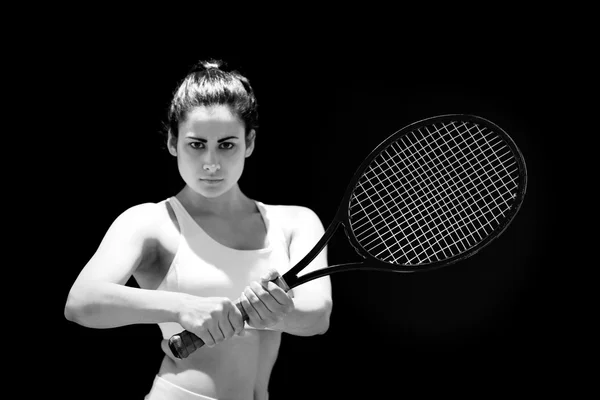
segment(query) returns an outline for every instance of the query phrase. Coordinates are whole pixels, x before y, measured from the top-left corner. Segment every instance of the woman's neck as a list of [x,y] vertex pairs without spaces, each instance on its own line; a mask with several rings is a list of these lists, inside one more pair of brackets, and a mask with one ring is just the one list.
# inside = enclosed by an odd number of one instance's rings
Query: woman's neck
[[254,211],[255,206],[253,201],[244,195],[237,184],[219,197],[213,198],[207,198],[195,192],[186,186],[175,196],[194,214],[205,214],[226,218],[236,217],[237,215],[244,214]]

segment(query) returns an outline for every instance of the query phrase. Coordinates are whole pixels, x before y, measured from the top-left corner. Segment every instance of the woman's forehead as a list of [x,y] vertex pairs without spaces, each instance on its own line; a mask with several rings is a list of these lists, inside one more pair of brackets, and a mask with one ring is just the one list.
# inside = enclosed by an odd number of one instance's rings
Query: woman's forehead
[[188,111],[187,115],[187,119],[193,118],[196,119],[222,119],[220,120],[238,119],[232,112],[231,108],[226,105],[213,105],[211,106],[201,106],[195,107]]
[[224,135],[231,136],[242,136],[244,131],[244,126],[237,116],[233,114],[228,106],[219,105],[217,106],[204,107],[206,106],[197,107],[188,112],[186,118],[180,125],[180,132],[187,136],[201,136],[207,138],[217,138]]

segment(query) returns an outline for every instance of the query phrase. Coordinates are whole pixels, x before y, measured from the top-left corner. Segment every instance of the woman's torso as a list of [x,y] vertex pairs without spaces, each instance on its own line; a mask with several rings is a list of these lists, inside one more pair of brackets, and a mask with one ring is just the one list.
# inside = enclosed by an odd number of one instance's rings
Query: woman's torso
[[[192,216],[178,200],[171,198],[167,208],[167,201],[159,202],[157,212],[164,213],[154,260],[139,268],[133,275],[141,288],[178,291],[206,297],[219,296],[236,300],[250,280],[257,280],[267,267],[275,267],[283,274],[289,267],[289,258],[287,246],[289,235],[280,221],[284,207],[267,206],[257,202],[258,211],[242,219],[225,223],[215,218]],[[162,347],[166,354],[157,375],[185,389],[214,398],[234,398],[241,395],[245,398],[264,398],[267,393],[269,378],[278,353],[281,340],[281,332],[251,329],[247,326],[242,335],[233,337],[211,348],[203,347],[184,359],[174,358],[165,343],[170,336],[183,330],[178,323],[159,324],[164,338]]]

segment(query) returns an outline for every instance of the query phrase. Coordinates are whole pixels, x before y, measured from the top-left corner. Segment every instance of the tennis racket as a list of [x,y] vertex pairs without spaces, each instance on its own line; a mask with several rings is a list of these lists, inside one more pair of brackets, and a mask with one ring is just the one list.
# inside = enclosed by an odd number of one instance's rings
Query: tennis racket
[[[348,186],[334,218],[320,240],[308,254],[290,270],[274,281],[286,291],[317,278],[338,272],[360,269],[402,272],[426,271],[450,265],[473,255],[486,246],[503,232],[519,210],[526,192],[527,176],[525,161],[514,141],[497,125],[478,116],[454,114],[437,116],[413,123],[394,133],[376,147],[359,166]],[[297,276],[322,250],[342,224],[347,237],[362,261],[332,266]],[[176,357],[185,358],[205,343],[199,338],[187,330],[170,337],[169,346]],[[248,318],[239,301],[236,304],[247,322]]]

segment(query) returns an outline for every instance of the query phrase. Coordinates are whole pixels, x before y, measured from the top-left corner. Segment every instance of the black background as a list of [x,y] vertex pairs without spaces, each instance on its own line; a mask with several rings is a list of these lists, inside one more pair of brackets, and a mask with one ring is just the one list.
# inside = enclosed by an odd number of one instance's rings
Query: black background
[[[564,386],[574,335],[574,317],[563,301],[570,288],[558,253],[557,238],[569,235],[556,211],[559,200],[552,184],[565,173],[558,163],[566,150],[555,140],[562,129],[556,116],[564,113],[569,81],[562,76],[567,53],[558,64],[554,42],[534,38],[453,45],[441,37],[432,43],[414,43],[409,49],[398,41],[343,48],[333,39],[317,48],[304,40],[283,45],[273,39],[234,49],[225,45],[208,48],[201,43],[159,41],[131,33],[117,36],[88,35],[83,42],[69,34],[51,53],[54,60],[50,88],[54,93],[52,130],[63,133],[46,165],[57,179],[39,188],[54,195],[52,218],[57,233],[47,240],[54,254],[60,254],[60,262],[52,261],[53,297],[60,299],[49,318],[58,339],[52,348],[61,368],[48,364],[47,373],[59,377],[61,398],[90,398],[141,399],[147,393],[161,361],[160,332],[156,325],[138,325],[106,330],[86,329],[63,319],[62,310],[70,287],[113,221],[122,211],[138,203],[162,201],[182,188],[175,161],[165,150],[161,132],[171,94],[193,63],[202,58],[222,58],[248,76],[259,99],[260,123],[255,152],[249,160],[239,186],[251,197],[268,204],[297,204],[313,209],[327,227],[356,167],[377,143],[406,124],[437,114],[466,113],[487,118],[505,129],[525,154],[530,184],[521,210],[503,235],[479,254],[454,266],[429,273],[407,275],[376,272],[349,272],[332,276],[334,307],[329,331],[323,336],[297,337],[285,334],[270,386],[271,399],[388,398],[409,393],[475,395],[554,392]],[[329,242],[329,264],[357,260],[342,233]]]

